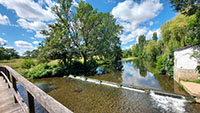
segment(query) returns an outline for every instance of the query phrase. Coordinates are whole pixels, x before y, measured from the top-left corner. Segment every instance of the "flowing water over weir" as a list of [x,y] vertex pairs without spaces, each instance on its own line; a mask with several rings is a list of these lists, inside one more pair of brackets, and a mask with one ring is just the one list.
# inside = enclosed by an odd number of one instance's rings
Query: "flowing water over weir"
[[[192,103],[187,93],[184,92],[169,76],[163,75],[156,75],[149,72],[143,67],[138,67],[144,65],[137,65],[137,63],[131,62],[123,62],[123,71],[115,71],[94,76],[82,77],[84,76],[77,76],[59,77],[47,78],[32,80],[33,83],[46,92],[61,103],[71,110],[76,113],[186,113],[199,113],[200,109],[200,105],[198,104]],[[38,113],[46,113],[39,105],[38,108]],[[105,69],[99,69],[103,72]]]
[[120,88],[141,93],[145,93],[150,95],[152,99],[156,102],[157,106],[157,107],[161,107],[167,111],[171,108],[175,111],[173,112],[185,112],[184,108],[185,104],[185,102],[188,102],[192,100],[186,100],[186,98],[184,96],[173,94],[157,91],[155,91],[147,89],[142,89],[131,87],[123,86],[123,85],[112,82],[105,81],[93,79],[77,76],[70,75],[67,77],[74,79],[85,81],[101,85],[104,85],[116,88]]

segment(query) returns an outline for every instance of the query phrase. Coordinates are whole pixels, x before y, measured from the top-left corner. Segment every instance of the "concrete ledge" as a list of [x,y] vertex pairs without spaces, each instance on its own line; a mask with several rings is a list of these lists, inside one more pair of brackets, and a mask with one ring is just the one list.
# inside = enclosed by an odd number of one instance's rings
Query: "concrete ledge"
[[183,86],[185,91],[189,93],[190,95],[195,97],[195,101],[198,103],[200,103],[200,84],[191,82],[187,82],[181,81],[180,82]]

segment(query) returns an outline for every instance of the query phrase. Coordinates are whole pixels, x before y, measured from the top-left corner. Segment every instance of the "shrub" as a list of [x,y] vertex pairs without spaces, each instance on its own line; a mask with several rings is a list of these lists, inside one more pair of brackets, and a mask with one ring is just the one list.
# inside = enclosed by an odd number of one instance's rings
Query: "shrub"
[[165,74],[166,72],[165,66],[167,59],[166,55],[162,55],[164,56],[158,56],[157,59],[156,66],[156,70],[159,71],[157,72],[161,74]]
[[52,77],[55,76],[62,76],[67,74],[66,67],[66,66],[60,64],[56,65],[41,64],[37,66],[30,70],[26,75],[26,77],[35,79],[36,78]]
[[173,61],[173,57],[172,55],[170,59],[167,58],[170,56],[164,55],[162,56],[158,56],[157,59],[156,65],[156,69],[158,72],[158,73],[162,74],[173,75],[173,64],[174,66]]
[[21,67],[25,69],[29,69],[33,66],[35,66],[35,62],[34,64],[33,60],[29,59],[25,59],[23,62]]

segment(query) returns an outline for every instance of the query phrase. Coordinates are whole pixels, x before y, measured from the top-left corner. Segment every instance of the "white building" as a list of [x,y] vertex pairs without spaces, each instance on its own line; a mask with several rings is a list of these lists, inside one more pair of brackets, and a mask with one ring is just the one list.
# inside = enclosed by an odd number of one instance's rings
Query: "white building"
[[198,45],[190,45],[192,46],[188,46],[175,50],[174,53],[174,80],[178,82],[179,82],[180,79],[185,80],[197,80],[199,75],[197,69],[195,68],[199,65],[198,61],[199,61],[197,57],[194,57],[194,53],[198,53],[199,55],[200,50],[200,46]]

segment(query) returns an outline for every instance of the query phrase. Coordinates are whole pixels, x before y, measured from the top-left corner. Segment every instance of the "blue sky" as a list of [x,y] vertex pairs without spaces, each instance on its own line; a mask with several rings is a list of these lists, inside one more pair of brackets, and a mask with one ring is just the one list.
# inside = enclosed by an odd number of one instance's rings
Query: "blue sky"
[[[0,0],[0,44],[6,43],[5,47],[10,48],[14,48],[22,55],[25,51],[30,50],[36,49],[38,47],[38,43],[46,38],[39,33],[41,29],[47,29],[48,22],[49,23],[55,22],[55,16],[51,12],[51,7],[56,4],[56,0]],[[153,32],[157,32],[160,38],[160,28],[165,22],[174,18],[178,14],[171,7],[170,3],[168,3],[168,0],[85,0],[88,2],[95,8],[102,12],[109,12],[114,15],[118,23],[124,27],[124,33],[119,36],[122,43],[122,49],[127,49],[131,47],[135,42],[137,44],[138,36],[144,34],[146,35],[147,41],[151,39]],[[73,0],[78,3],[78,0]]]

